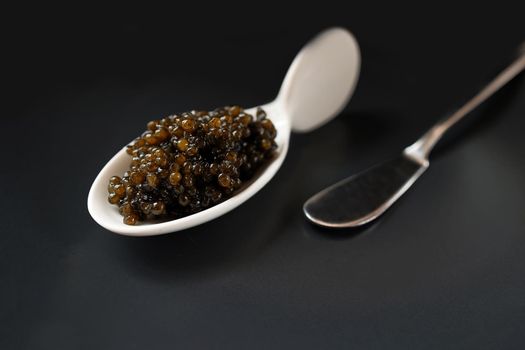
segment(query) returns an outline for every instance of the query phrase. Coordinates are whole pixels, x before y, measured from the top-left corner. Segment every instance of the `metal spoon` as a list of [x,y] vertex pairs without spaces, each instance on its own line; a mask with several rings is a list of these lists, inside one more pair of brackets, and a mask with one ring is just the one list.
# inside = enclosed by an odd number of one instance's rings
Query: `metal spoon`
[[333,227],[351,227],[363,225],[375,219],[387,210],[424,172],[429,166],[428,156],[435,145],[450,128],[517,75],[525,68],[525,42],[521,47],[519,57],[482,90],[462,107],[453,114],[437,123],[418,140],[413,144],[404,149],[403,153],[395,159],[382,163],[362,172],[347,178],[329,187],[313,196],[304,203],[303,210],[307,218],[314,223],[322,226]]
[[[360,65],[360,51],[354,38],[347,30],[340,28],[333,28],[324,31],[309,42],[298,54],[288,70],[277,97],[274,101],[261,106],[265,110],[277,129],[277,155],[269,165],[247,186],[228,200],[198,213],[175,220],[158,223],[142,223],[136,226],[125,225],[116,207],[107,202],[107,185],[109,178],[113,175],[123,174],[129,167],[130,159],[124,148],[113,157],[100,172],[93,184],[88,195],[88,210],[95,221],[107,229],[120,234],[134,236],[151,236],[181,230],[198,225],[223,215],[241,204],[261,189],[275,174],[283,162],[287,152],[291,131],[305,132],[316,128],[325,123],[339,113],[347,103],[357,82]],[[246,110],[253,115],[256,108]]]

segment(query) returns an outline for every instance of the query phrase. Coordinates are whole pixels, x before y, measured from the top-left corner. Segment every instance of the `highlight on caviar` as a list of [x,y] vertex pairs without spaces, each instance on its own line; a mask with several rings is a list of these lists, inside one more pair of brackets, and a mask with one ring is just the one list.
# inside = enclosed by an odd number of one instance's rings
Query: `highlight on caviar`
[[108,199],[110,203],[118,206],[125,224],[134,225],[141,221],[159,219],[175,219],[195,213],[219,203],[229,198],[247,181],[251,179],[259,168],[273,158],[277,146],[275,142],[276,130],[272,122],[268,119],[264,110],[258,107],[255,117],[247,113],[240,106],[228,106],[209,111],[193,111],[172,115],[159,120],[154,120],[147,123],[147,130],[126,147],[130,158],[129,170],[122,175],[109,178]]

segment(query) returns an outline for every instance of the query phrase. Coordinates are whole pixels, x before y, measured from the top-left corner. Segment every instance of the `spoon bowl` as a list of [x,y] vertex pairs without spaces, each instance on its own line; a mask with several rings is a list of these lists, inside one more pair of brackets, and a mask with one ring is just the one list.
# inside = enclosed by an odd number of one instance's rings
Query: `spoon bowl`
[[[124,146],[102,169],[93,183],[88,196],[88,210],[95,221],[105,228],[116,233],[132,236],[150,236],[183,230],[204,223],[220,216],[237,207],[251,197],[270,181],[282,164],[287,153],[291,131],[304,132],[312,130],[329,121],[345,107],[355,87],[360,67],[360,52],[356,41],[347,30],[340,28],[332,28],[322,32],[308,43],[298,54],[289,68],[276,100],[259,107],[264,109],[277,130],[276,142],[277,146],[276,154],[269,164],[259,171],[253,179],[247,183],[229,199],[200,212],[174,220],[159,222],[142,222],[134,226],[124,224],[116,206],[107,202],[107,186],[109,178],[114,175],[122,174],[129,169],[130,158]],[[245,110],[255,116],[256,107]]]

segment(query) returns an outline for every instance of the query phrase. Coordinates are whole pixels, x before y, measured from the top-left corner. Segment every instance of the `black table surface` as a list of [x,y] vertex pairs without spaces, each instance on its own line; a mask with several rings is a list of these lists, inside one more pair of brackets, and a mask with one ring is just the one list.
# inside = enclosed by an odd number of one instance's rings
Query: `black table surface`
[[[249,8],[239,8],[233,13],[208,11],[197,15],[178,13],[107,16],[32,16],[13,23],[10,38],[4,43],[9,90],[2,119],[0,274],[0,349],[69,349],[222,348],[226,349],[413,348],[488,348],[523,349],[525,340],[525,83],[518,77],[458,127],[432,154],[430,170],[377,222],[360,229],[327,230],[312,226],[300,210],[305,199],[328,185],[399,153],[438,119],[458,107],[511,60],[515,48],[525,39],[522,10],[499,3],[471,10],[448,6],[407,10],[351,6],[318,11],[305,5],[303,15],[259,13],[240,15]],[[360,42],[363,61],[359,84],[348,106],[336,119],[309,134],[292,134],[288,158],[274,179],[248,202],[219,219],[185,231],[149,238],[124,237],[108,232],[91,220],[86,207],[87,192],[100,167],[122,146],[145,127],[145,122],[166,114],[197,108],[205,109],[227,104],[257,105],[273,99],[290,62],[303,44],[320,30],[333,25],[348,27]]]

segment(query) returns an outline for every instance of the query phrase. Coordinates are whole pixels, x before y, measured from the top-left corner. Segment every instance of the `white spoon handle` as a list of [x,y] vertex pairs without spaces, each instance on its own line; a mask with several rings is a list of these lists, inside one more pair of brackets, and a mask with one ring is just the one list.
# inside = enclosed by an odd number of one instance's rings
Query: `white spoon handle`
[[322,32],[308,43],[298,54],[289,68],[278,95],[277,99],[283,107],[286,114],[291,121],[292,129],[297,132],[305,132],[310,131],[329,121],[345,107],[357,83],[360,67],[360,52],[357,42],[349,31],[342,28],[332,28]]
[[521,72],[525,69],[525,52],[522,50],[519,57],[476,95],[450,116],[440,121],[435,125],[413,144],[405,149],[405,153],[421,162],[427,161],[430,153],[436,144],[447,131],[455,124],[482,103]]

